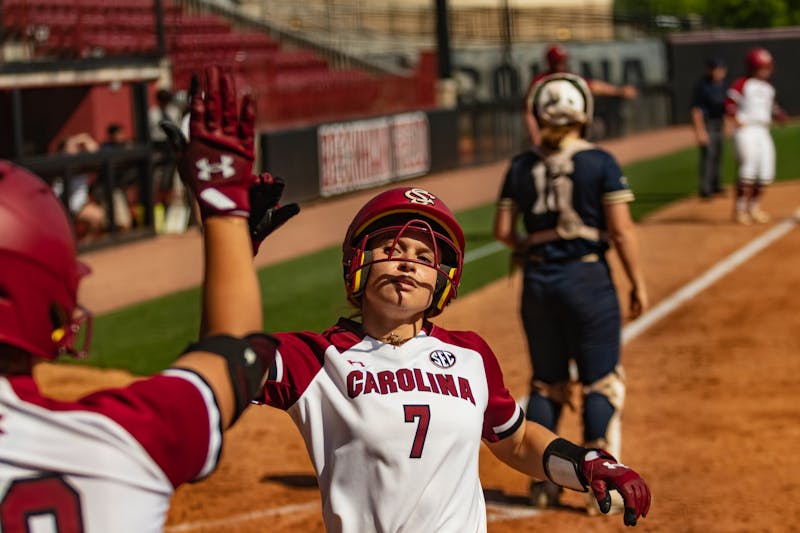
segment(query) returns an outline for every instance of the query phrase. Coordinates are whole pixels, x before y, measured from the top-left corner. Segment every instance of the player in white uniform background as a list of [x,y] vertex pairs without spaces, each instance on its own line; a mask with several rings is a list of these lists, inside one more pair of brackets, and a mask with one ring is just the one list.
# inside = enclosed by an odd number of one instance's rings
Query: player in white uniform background
[[769,221],[769,216],[760,206],[760,200],[766,187],[773,182],[775,174],[775,146],[769,130],[773,118],[782,123],[788,118],[785,112],[775,101],[775,89],[769,81],[774,67],[774,61],[768,50],[758,47],[749,51],[745,59],[747,75],[734,81],[728,90],[726,109],[727,116],[735,123],[733,137],[738,167],[734,220],[740,224],[765,223]]
[[535,423],[529,422],[506,388],[495,354],[482,338],[472,331],[447,331],[431,322],[455,296],[462,272],[465,243],[463,231],[442,200],[421,188],[403,187],[382,192],[366,203],[353,219],[343,243],[343,271],[348,299],[357,308],[355,317],[343,319],[323,333],[297,332],[276,334],[280,344],[260,401],[287,411],[300,430],[318,477],[327,531],[364,532],[458,532],[486,530],[485,504],[478,474],[479,447],[483,440],[498,458],[526,474],[580,491],[591,487],[606,512],[610,505],[607,488],[615,487],[623,494],[627,509],[624,519],[630,526],[649,511],[650,491],[642,478],[604,452],[576,446]]
[[65,211],[44,180],[7,161],[0,161],[0,529],[3,533],[38,532],[144,533],[162,531],[171,495],[179,484],[204,478],[216,468],[224,433],[259,390],[275,354],[275,342],[263,334],[250,334],[261,329],[261,300],[251,255],[252,245],[248,225],[248,192],[256,178],[251,177],[252,153],[252,104],[247,100],[239,123],[232,79],[215,71],[206,84],[206,98],[216,103],[207,107],[201,97],[193,103],[193,136],[186,161],[233,159],[239,174],[226,180],[220,171],[199,182],[193,174],[184,173],[194,191],[229,198],[228,207],[219,208],[201,201],[205,241],[204,338],[193,345],[168,370],[120,389],[101,390],[71,402],[55,400],[42,395],[32,375],[35,365],[63,353],[78,354],[89,346],[76,341],[80,325],[91,318],[76,302],[79,280],[88,270],[77,260],[73,234]]

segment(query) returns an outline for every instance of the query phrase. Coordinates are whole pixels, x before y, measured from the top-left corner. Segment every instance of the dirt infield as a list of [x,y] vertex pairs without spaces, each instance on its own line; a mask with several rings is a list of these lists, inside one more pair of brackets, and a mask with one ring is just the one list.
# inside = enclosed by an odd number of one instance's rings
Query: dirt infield
[[[626,345],[623,358],[628,378],[628,398],[624,415],[622,460],[636,467],[648,480],[655,496],[651,513],[635,530],[644,531],[795,531],[800,520],[798,505],[800,459],[793,448],[800,438],[798,419],[800,360],[800,297],[800,229],[794,228]],[[219,471],[204,482],[177,490],[166,531],[294,532],[322,530],[318,491],[302,440],[287,414],[267,408],[251,408],[229,434]],[[671,205],[639,224],[645,272],[654,304],[668,300],[674,292],[791,215],[800,204],[800,183],[775,185],[766,196],[765,207],[774,214],[775,224],[745,227],[730,223],[731,197],[705,202],[692,199]],[[517,306],[521,280],[516,276],[498,281],[454,302],[436,322],[448,328],[478,330],[497,352],[509,387],[517,398],[525,395],[530,372]],[[624,531],[621,516],[590,518],[583,512],[583,495],[567,493],[560,509],[536,512],[524,505],[528,479],[499,464],[484,447],[481,454],[481,475],[489,507],[490,532],[559,531]],[[68,398],[101,384],[124,383],[132,378],[123,372],[57,366],[70,377],[56,380],[52,364],[39,369],[45,392]],[[461,172],[428,178],[432,191],[482,191],[483,199],[446,199],[456,210],[478,204],[495,195],[504,164],[469,170],[461,179],[470,186],[445,187],[446,179],[460,180]],[[345,206],[316,205],[304,210],[307,220],[331,220],[340,211],[351,214],[364,197],[354,194],[343,200]],[[130,254],[151,252],[155,242],[134,244],[127,261],[110,251],[98,252],[87,258],[100,274],[120,260],[132,265]],[[105,291],[113,301],[97,305],[104,285],[115,282],[113,277],[104,277],[82,295],[89,308],[111,309],[132,297]],[[687,130],[676,130],[647,138],[646,146],[686,143]],[[199,242],[190,236],[159,241],[199,253]],[[576,415],[567,414],[560,429],[565,436],[578,439]],[[608,147],[623,161],[625,149],[641,154],[644,148],[631,141]],[[612,253],[612,266],[623,296],[627,287]],[[341,233],[320,237],[315,246],[334,244]],[[270,249],[285,251],[273,240]]]

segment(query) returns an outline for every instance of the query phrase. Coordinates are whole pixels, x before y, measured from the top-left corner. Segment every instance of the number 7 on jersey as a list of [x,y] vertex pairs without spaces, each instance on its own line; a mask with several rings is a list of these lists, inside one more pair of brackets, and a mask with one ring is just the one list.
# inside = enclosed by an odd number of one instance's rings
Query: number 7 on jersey
[[429,424],[430,418],[430,406],[426,404],[424,405],[404,405],[405,423],[413,423],[417,418],[419,421],[412,445],[409,458],[420,458],[422,454]]

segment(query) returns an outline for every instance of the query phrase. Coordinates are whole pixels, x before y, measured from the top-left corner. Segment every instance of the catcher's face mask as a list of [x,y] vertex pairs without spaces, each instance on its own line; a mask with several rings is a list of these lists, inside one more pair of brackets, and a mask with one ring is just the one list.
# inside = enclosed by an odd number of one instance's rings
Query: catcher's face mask
[[[343,246],[343,272],[348,298],[354,305],[359,306],[371,265],[377,262],[394,261],[408,261],[434,268],[438,274],[431,307],[427,310],[427,316],[437,316],[456,295],[463,265],[464,234],[447,207],[433,195],[421,189],[406,187],[387,191],[370,200],[358,213],[349,227]],[[404,236],[420,235],[420,232],[431,237],[433,257],[430,262],[395,255],[396,243]],[[389,255],[378,259],[374,258],[370,246],[379,241],[392,237]]]

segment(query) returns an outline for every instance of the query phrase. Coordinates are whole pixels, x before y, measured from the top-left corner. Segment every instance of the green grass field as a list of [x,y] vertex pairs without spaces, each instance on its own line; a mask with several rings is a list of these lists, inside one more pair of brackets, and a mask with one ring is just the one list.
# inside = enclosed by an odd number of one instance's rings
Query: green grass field
[[[124,308],[95,318],[91,355],[83,363],[101,367],[124,368],[136,374],[149,374],[168,366],[189,341],[196,337],[200,306],[199,287]],[[351,312],[345,301],[341,272],[340,247],[336,246],[300,258],[261,269],[259,273],[263,294],[266,331],[321,330],[332,324],[339,316]],[[628,165],[624,169],[638,200],[631,206],[634,217],[638,219],[674,200],[696,194],[697,185],[698,150],[692,148],[661,157]],[[502,250],[466,263],[460,293],[465,295],[508,273],[509,254]],[[773,133],[778,154],[777,179],[784,180],[800,177],[800,125],[775,129]],[[489,204],[456,214],[466,233],[468,253],[492,242],[491,227],[494,205]],[[723,179],[728,186],[733,183],[735,174],[732,148],[728,142],[724,156]]]

